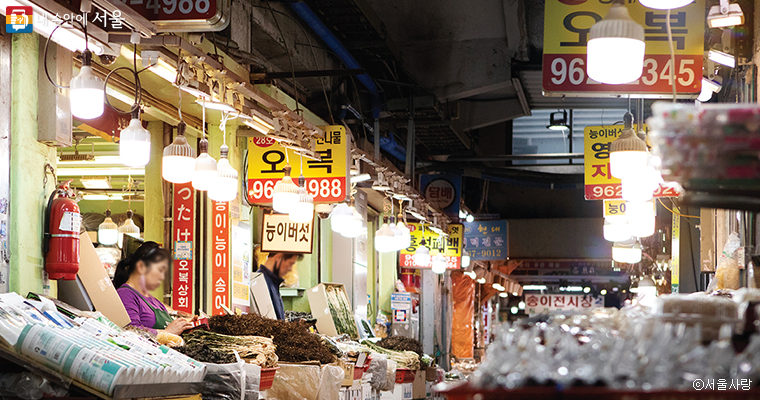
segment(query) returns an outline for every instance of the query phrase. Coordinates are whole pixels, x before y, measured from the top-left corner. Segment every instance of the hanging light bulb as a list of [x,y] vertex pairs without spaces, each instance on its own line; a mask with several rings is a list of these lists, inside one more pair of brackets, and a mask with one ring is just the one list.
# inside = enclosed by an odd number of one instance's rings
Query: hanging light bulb
[[466,268],[470,266],[471,261],[469,253],[466,250],[466,248],[463,248],[461,263],[462,264],[462,268]]
[[127,219],[118,229],[118,240],[117,244],[120,249],[123,245],[123,238],[125,234],[136,238],[140,238],[140,228],[134,223],[133,218],[134,214],[132,210],[127,210]]
[[104,81],[93,73],[92,66],[92,52],[86,48],[82,54],[82,66],[78,75],[71,79],[69,93],[72,115],[81,119],[93,119],[101,116],[104,111],[105,94]]
[[668,9],[675,9],[683,7],[694,2],[694,0],[640,0],[640,4],[646,7],[653,9],[667,10]]
[[208,195],[211,200],[222,202],[226,202],[234,200],[237,196],[238,182],[238,172],[231,165],[228,159],[229,147],[225,144],[223,144],[220,149],[220,159],[217,165],[217,179],[208,191]]
[[140,108],[133,111],[131,120],[128,126],[120,132],[119,148],[120,160],[122,164],[131,167],[142,167],[148,164],[150,157],[150,132],[142,126],[139,118]]
[[199,154],[195,161],[192,184],[195,189],[201,191],[207,191],[215,185],[218,177],[217,164],[215,159],[208,154],[208,140],[204,137],[199,144]]
[[99,225],[98,230],[98,242],[102,245],[113,245],[117,243],[119,234],[118,227],[115,222],[111,218],[111,212],[108,208],[105,213],[106,217],[104,221]]
[[353,214],[353,218],[348,221],[348,224],[345,229],[340,232],[343,237],[350,238],[355,238],[360,236],[366,232],[363,225],[363,219],[361,215],[356,211],[354,205],[349,207]]
[[389,226],[386,220],[378,230],[375,235],[375,247],[376,251],[383,253],[395,251],[395,235]]
[[661,175],[656,171],[654,167],[647,165],[636,173],[626,175],[622,180],[622,196],[624,200],[634,202],[643,202],[651,200],[662,179]]
[[611,221],[605,218],[604,229],[603,231],[605,240],[612,242],[622,242],[628,240],[632,238],[629,225],[627,220],[622,221]]
[[644,237],[648,237],[654,234],[656,218],[655,211],[655,206],[653,201],[648,201],[644,202],[626,202],[626,215],[629,221],[630,232],[633,236],[641,238]]
[[291,167],[288,163],[284,169],[285,176],[275,184],[273,192],[273,209],[277,212],[285,214],[289,214],[292,210],[293,206],[299,201],[299,188],[294,183],[290,175],[291,171]]
[[303,223],[311,221],[314,215],[314,206],[313,197],[306,191],[305,184],[305,178],[302,173],[298,178],[299,186],[299,199],[292,207],[289,217],[292,222]]
[[637,174],[647,166],[648,157],[647,148],[645,141],[638,137],[633,128],[633,115],[629,112],[624,115],[624,128],[620,136],[610,144],[610,171],[612,175],[617,178],[622,179],[627,176]]
[[349,225],[350,221],[353,217],[353,212],[350,208],[347,203],[339,203],[333,210],[330,217],[331,221],[331,227],[333,231],[339,233],[344,230]]
[[411,243],[411,236],[409,228],[399,219],[399,221],[396,225],[396,229],[400,232],[400,236],[397,236],[396,239],[397,240],[396,247],[397,250],[401,250],[410,247]]
[[643,71],[645,50],[644,33],[644,28],[633,20],[622,0],[615,0],[606,17],[592,26],[589,33],[589,40],[587,44],[587,72],[589,77],[598,82],[608,84],[623,84],[635,81],[641,77]]
[[167,181],[173,183],[187,183],[192,181],[195,164],[195,150],[189,145],[185,136],[186,125],[183,120],[177,126],[177,135],[171,144],[164,148],[162,162],[162,177]]
[[429,266],[431,262],[430,253],[430,249],[426,245],[424,238],[424,227],[423,230],[423,238],[419,246],[416,250],[413,258],[415,266],[420,267],[425,267]]
[[638,303],[644,306],[650,307],[654,306],[658,292],[657,287],[654,281],[649,277],[645,277],[639,281],[638,286],[638,294],[637,292]]
[[622,263],[634,264],[641,261],[642,251],[640,244],[637,242],[632,241],[628,242],[615,242],[612,249],[612,257],[614,261]]
[[443,255],[443,250],[439,249],[439,253],[432,257],[432,271],[437,274],[442,274],[446,272],[447,266],[446,258]]

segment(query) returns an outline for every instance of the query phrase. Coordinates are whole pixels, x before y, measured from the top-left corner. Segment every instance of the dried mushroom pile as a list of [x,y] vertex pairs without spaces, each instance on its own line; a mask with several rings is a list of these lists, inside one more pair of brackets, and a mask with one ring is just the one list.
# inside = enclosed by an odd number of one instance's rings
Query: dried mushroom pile
[[209,319],[210,331],[225,335],[240,336],[260,336],[272,339],[276,348],[275,352],[281,362],[295,362],[318,361],[325,365],[335,361],[335,357],[320,339],[318,335],[309,332],[307,323],[301,322],[289,322],[269,319],[254,314],[214,316]]

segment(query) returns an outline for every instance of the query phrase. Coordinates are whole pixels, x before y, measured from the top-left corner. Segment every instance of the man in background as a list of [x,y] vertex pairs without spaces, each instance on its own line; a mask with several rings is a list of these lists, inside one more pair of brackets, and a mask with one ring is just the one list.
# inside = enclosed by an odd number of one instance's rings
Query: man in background
[[285,276],[292,270],[296,262],[303,260],[303,255],[291,253],[269,253],[266,262],[259,268],[257,272],[262,273],[266,280],[271,300],[278,320],[285,320],[285,314],[283,301],[279,289],[280,286],[284,281]]

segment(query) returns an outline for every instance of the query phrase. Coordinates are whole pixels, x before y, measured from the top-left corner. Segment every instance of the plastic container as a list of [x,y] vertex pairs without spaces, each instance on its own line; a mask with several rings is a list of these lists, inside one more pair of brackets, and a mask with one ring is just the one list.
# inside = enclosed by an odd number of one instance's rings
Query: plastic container
[[261,370],[261,374],[259,390],[262,391],[268,390],[272,387],[276,373],[279,368],[269,368]]
[[410,383],[414,382],[415,376],[417,371],[408,369],[396,369],[396,383],[402,384],[405,383]]

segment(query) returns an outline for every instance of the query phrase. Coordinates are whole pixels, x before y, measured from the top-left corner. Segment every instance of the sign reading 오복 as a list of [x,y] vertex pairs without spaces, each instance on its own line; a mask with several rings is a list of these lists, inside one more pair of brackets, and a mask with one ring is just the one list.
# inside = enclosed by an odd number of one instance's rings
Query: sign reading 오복
[[525,296],[526,311],[529,315],[540,314],[545,312],[567,310],[582,310],[594,308],[604,307],[604,296],[595,297],[587,295],[544,294],[546,295],[529,294]]
[[222,202],[212,201],[212,262],[213,302],[212,315],[224,315],[225,311],[222,306],[229,307],[230,303],[230,248],[229,244],[230,232],[230,227],[228,202]]
[[313,225],[313,220],[305,223],[298,223],[291,221],[288,215],[282,214],[264,214],[262,238],[262,252],[283,252],[308,254],[312,253]]
[[[346,201],[348,193],[349,144],[344,126],[324,126],[325,138],[316,140],[316,150],[323,160],[319,161],[303,158],[305,185],[306,189],[314,198],[314,203],[334,203]],[[298,177],[301,173],[301,157],[291,150],[287,150],[278,144],[274,139],[267,137],[249,138],[248,149],[248,175],[246,192],[249,203],[257,205],[272,203],[272,195],[276,182],[282,179],[284,175],[284,168],[289,160],[292,169],[291,176],[296,184]]]
[[[545,5],[543,66],[543,92],[549,96],[571,95],[588,97],[625,93],[649,97],[671,97],[671,77],[674,71],[671,61],[667,29],[668,22],[665,10],[658,10],[647,8],[635,1],[626,1],[625,5],[633,20],[644,28],[646,51],[641,79],[634,82],[620,85],[601,84],[589,78],[586,72],[587,68],[586,50],[591,26],[606,16],[613,2],[608,0],[546,0]],[[675,81],[678,93],[698,94],[701,89],[704,44],[705,0],[697,0],[686,6],[672,11],[670,19],[675,53]]]
[[[623,125],[608,125],[606,126],[587,126],[584,130],[584,177],[585,187],[584,194],[586,200],[622,199],[622,187],[620,179],[613,177],[610,171],[610,144],[623,132]],[[653,197],[676,197],[681,194],[671,185],[661,185],[655,192]],[[643,125],[644,131],[648,131],[648,127]]]
[[464,238],[467,251],[473,261],[484,260],[502,260],[507,258],[507,221],[503,220],[497,220],[493,221],[483,221],[465,222],[464,227]]
[[[449,234],[442,243],[440,235],[427,228],[424,231],[425,246],[431,249],[431,254],[435,254],[434,249],[439,249],[443,244],[444,253],[447,263],[447,269],[459,269],[461,266],[462,246],[463,240],[463,227],[459,224],[449,224]],[[414,255],[422,240],[423,234],[422,225],[415,223],[409,223],[408,226],[410,230],[411,238],[411,242],[410,247],[400,250],[399,265],[405,268],[432,268],[432,265],[421,266],[414,263]]]
[[448,175],[442,174],[428,174],[420,176],[420,189],[428,203],[441,209],[447,215],[457,218],[459,217],[459,210],[461,190],[461,176]]
[[172,236],[173,245],[172,292],[172,309],[192,313],[194,257],[193,251],[195,219],[195,192],[191,183],[173,184],[173,213]]

